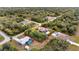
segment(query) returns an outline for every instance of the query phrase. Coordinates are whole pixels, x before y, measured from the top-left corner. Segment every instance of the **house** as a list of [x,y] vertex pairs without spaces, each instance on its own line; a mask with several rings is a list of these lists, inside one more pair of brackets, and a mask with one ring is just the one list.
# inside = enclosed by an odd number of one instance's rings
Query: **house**
[[21,44],[22,44],[25,45],[23,44],[30,45],[32,43],[32,39],[29,37],[25,37],[21,39],[20,40]]
[[60,32],[55,32],[51,34],[53,35],[52,36],[62,39],[70,43],[71,44],[72,44],[79,47],[79,44],[74,42],[71,40],[70,41],[71,38],[67,35]]
[[43,32],[48,35],[50,33],[48,28],[40,27],[37,29],[41,32]]
[[25,20],[21,22],[20,23],[25,25],[31,22],[29,20]]
[[55,17],[48,16],[44,19],[47,19],[48,21],[52,21],[57,18]]
[[60,32],[56,32],[52,33],[52,36],[57,37],[61,39],[62,39],[66,40],[70,38],[69,36]]
[[24,45],[28,45],[32,44],[32,39],[30,37],[26,36],[27,37],[24,37],[20,39],[16,37],[14,37],[12,38],[21,44]]

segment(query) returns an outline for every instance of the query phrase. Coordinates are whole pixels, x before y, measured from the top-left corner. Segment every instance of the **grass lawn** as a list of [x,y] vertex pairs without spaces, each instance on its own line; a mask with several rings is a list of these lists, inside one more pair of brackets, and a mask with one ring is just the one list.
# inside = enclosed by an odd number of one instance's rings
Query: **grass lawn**
[[4,40],[4,37],[0,35],[0,41]]
[[79,36],[72,36],[72,40],[77,43],[79,43]]
[[20,45],[19,43],[14,40],[13,39],[10,43],[10,41],[8,42],[12,47],[17,49],[19,51],[24,51],[24,46]]
[[0,52],[2,48],[2,45],[0,45]]
[[74,45],[70,45],[67,50],[68,51],[79,51],[79,47],[78,47]]

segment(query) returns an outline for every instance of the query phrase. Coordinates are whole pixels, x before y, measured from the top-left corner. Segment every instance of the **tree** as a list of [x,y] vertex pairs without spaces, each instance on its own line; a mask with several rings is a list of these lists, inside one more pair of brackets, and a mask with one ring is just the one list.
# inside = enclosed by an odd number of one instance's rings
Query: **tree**
[[7,43],[8,44],[4,44],[2,47],[2,51],[17,51],[17,49],[9,44]]
[[74,27],[70,27],[69,26],[68,31],[70,34],[74,34],[76,30]]
[[47,51],[61,51],[66,50],[69,45],[70,44],[66,41],[59,39],[53,39],[42,49],[40,50]]
[[18,22],[18,23],[24,20],[22,17],[18,17],[17,19],[16,17],[16,22]]
[[4,31],[9,35],[11,35],[11,36],[15,34],[11,31],[11,30],[6,28]]
[[30,36],[36,40],[40,42],[41,42],[46,39],[46,37],[45,33],[40,32],[36,30],[30,29],[25,31],[25,35],[29,35]]

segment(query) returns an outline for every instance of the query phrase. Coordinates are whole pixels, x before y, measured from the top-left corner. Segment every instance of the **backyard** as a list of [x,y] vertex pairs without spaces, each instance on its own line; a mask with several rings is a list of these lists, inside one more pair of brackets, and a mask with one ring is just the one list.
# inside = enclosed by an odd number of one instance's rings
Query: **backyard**
[[35,29],[29,29],[25,31],[25,35],[27,35],[31,37],[39,42],[43,42],[46,38],[46,34],[38,31]]

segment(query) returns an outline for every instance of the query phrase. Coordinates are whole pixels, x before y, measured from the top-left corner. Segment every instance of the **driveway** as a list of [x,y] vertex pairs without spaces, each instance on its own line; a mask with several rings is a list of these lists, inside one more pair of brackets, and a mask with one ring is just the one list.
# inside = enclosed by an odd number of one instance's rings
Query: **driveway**
[[68,39],[69,40],[65,40],[71,44],[79,47],[79,44]]

